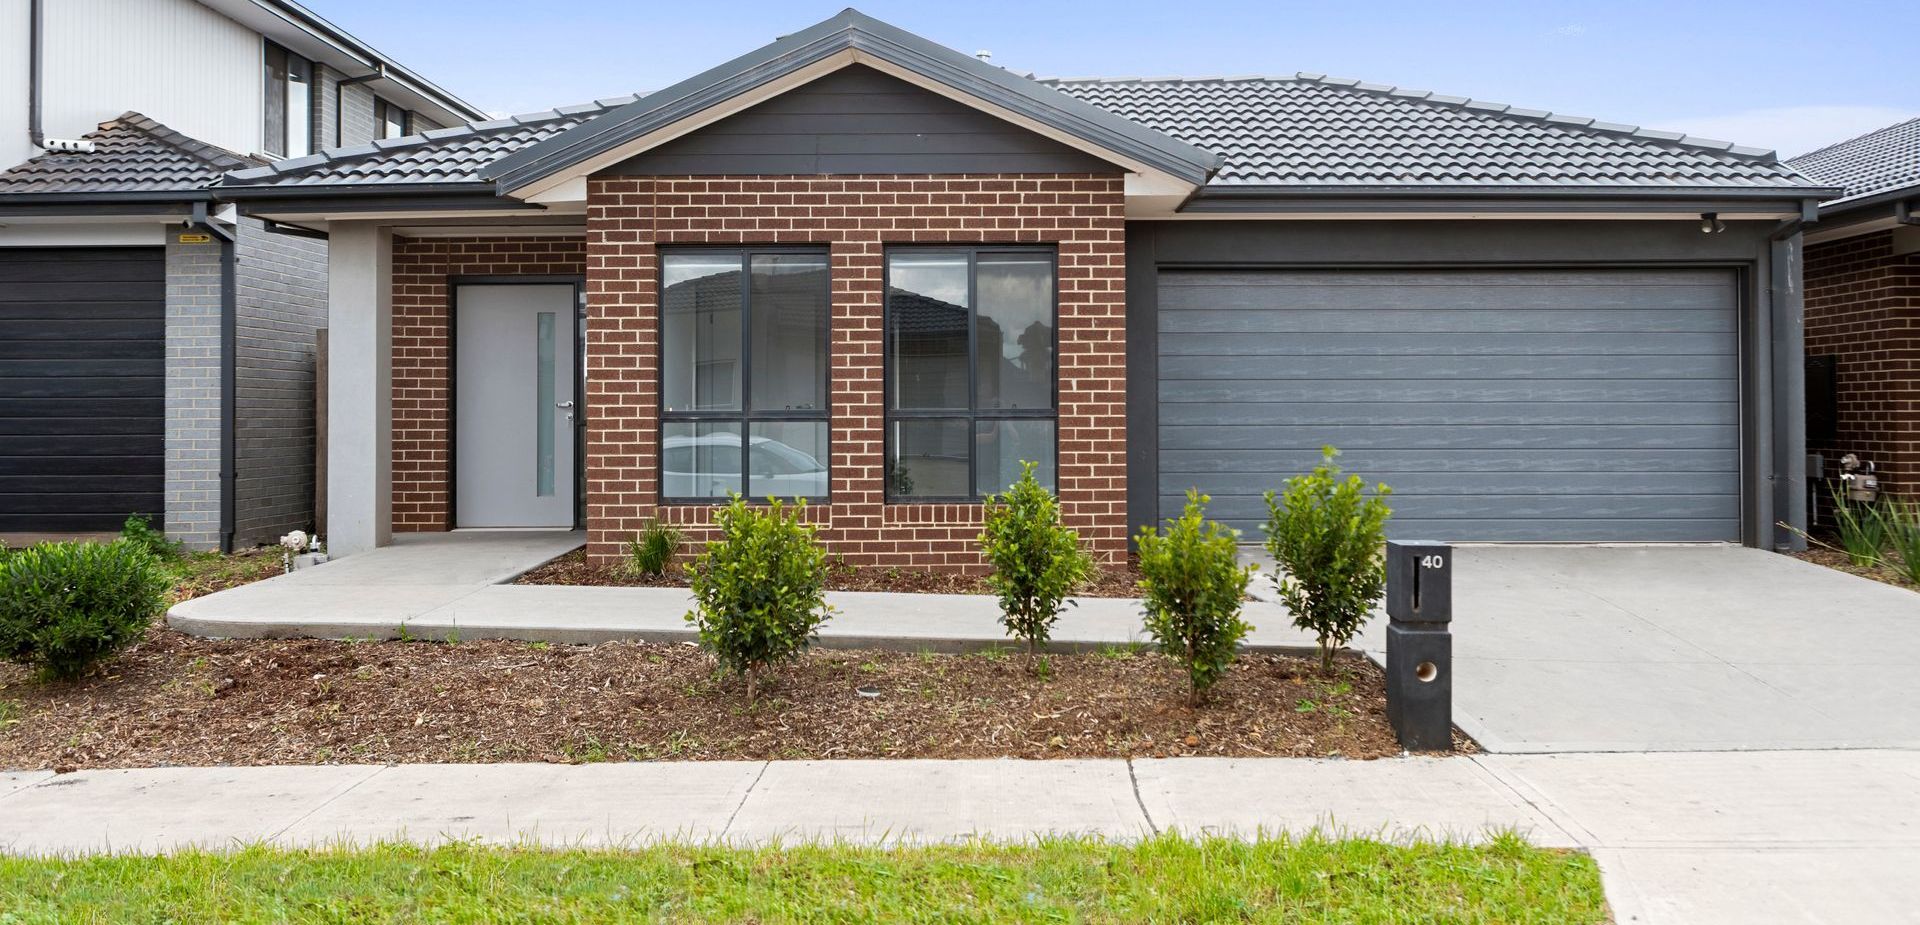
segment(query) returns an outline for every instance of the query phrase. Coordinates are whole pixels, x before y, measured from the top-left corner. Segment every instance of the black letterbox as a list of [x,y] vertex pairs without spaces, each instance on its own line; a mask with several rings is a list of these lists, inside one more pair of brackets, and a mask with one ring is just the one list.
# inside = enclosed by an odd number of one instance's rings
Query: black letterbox
[[1448,545],[1430,542],[1394,541],[1388,542],[1386,608],[1388,613],[1386,675],[1388,717],[1403,748],[1416,751],[1444,751],[1452,748],[1451,699],[1451,586],[1452,552]]

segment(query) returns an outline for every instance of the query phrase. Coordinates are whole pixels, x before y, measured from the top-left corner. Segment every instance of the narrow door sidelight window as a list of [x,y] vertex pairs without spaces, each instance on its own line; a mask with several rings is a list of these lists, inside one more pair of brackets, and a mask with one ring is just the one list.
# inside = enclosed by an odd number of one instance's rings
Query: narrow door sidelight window
[[830,260],[825,250],[769,249],[671,249],[662,253],[660,273],[661,344],[661,497],[667,501],[714,501],[737,492],[751,498],[826,498],[829,494],[828,346],[830,306]]
[[264,114],[262,148],[267,154],[286,157],[298,157],[313,153],[313,67],[310,61],[269,41],[264,47]]
[[1056,477],[1057,311],[1056,254],[1051,248],[895,248],[888,251],[886,269],[886,493],[893,501],[973,501],[1004,490],[1020,477],[1023,462],[1035,463],[1037,479],[1052,488]]

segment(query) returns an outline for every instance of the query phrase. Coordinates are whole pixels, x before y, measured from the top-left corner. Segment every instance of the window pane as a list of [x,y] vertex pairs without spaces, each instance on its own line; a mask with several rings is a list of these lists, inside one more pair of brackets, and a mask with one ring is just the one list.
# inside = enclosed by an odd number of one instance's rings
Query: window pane
[[555,490],[555,450],[554,429],[556,406],[555,355],[555,334],[556,312],[537,312],[536,320],[536,497],[551,497]]
[[287,54],[287,79],[285,108],[287,141],[285,151],[290,156],[298,157],[312,153],[311,63],[298,56]]
[[1051,258],[1046,254],[991,253],[978,256],[976,269],[977,313],[978,408],[983,409],[1039,409],[1052,407],[1054,354],[1053,308],[1054,288]]
[[265,153],[276,155],[287,155],[286,139],[287,130],[287,54],[283,48],[268,44],[264,50],[265,81],[264,94],[264,112],[262,146]]
[[662,355],[665,411],[741,410],[741,257],[736,254],[677,253],[663,256],[661,273],[663,324]]
[[826,497],[829,493],[828,468],[828,423],[821,422],[761,422],[750,425],[749,464],[749,488],[752,498]]
[[662,494],[669,498],[722,498],[741,490],[740,470],[742,461],[739,424],[735,422],[668,422],[663,425],[662,452]]
[[982,495],[1002,493],[1021,476],[1023,461],[1036,463],[1035,479],[1051,490],[1055,483],[1055,422],[1048,420],[982,420],[976,422],[978,460],[975,493]]
[[897,420],[890,424],[889,456],[887,474],[887,492],[894,497],[968,497],[969,441],[968,420],[934,420]]
[[751,257],[751,405],[755,410],[772,411],[825,410],[827,401],[829,282],[828,258],[821,254],[764,254]]
[[968,369],[968,283],[967,256],[960,254],[920,254],[896,252],[888,255],[888,317],[893,407],[900,409],[964,410],[970,407]]

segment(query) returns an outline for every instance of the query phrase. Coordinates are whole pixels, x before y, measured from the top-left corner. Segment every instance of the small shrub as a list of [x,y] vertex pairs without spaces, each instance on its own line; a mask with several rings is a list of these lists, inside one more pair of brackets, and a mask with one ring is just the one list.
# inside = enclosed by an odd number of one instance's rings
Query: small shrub
[[1294,616],[1295,625],[1317,635],[1323,672],[1331,672],[1334,653],[1347,644],[1365,623],[1385,591],[1384,528],[1391,511],[1382,497],[1391,491],[1386,485],[1376,485],[1374,497],[1368,497],[1364,481],[1358,475],[1344,475],[1335,463],[1338,451],[1331,446],[1323,448],[1323,460],[1311,473],[1288,479],[1284,491],[1264,494],[1269,511],[1266,547],[1282,570],[1274,579],[1283,601]]
[[1185,667],[1190,681],[1188,704],[1197,706],[1203,692],[1219,679],[1234,659],[1239,642],[1254,628],[1240,619],[1242,604],[1253,570],[1237,563],[1237,532],[1204,518],[1208,497],[1190,490],[1182,516],[1168,523],[1163,533],[1145,527],[1137,540],[1146,614],[1145,629],[1163,651]]
[[650,577],[663,576],[681,547],[683,538],[681,532],[650,518],[636,537],[627,543],[628,565],[637,574]]
[[1857,567],[1868,567],[1880,562],[1884,551],[1890,540],[1888,518],[1873,504],[1849,500],[1841,488],[1833,492],[1833,515],[1837,537],[1851,564]]
[[154,527],[151,518],[136,514],[128,517],[122,526],[121,539],[144,550],[156,559],[166,561],[178,559],[185,554],[182,542],[168,540],[162,531]]
[[135,542],[119,541],[108,544],[77,542],[43,544],[19,550],[0,561],[0,657],[41,670],[55,679],[78,677],[97,661],[139,639],[164,608],[169,581],[151,553]]
[[1046,643],[1072,589],[1089,577],[1093,563],[1080,546],[1077,532],[1061,524],[1057,498],[1034,479],[1035,463],[1023,462],[1023,476],[1004,494],[987,498],[984,527],[978,541],[993,571],[988,580],[999,600],[1002,624],[1012,636],[1026,642],[1029,668],[1039,647]]
[[1886,563],[1910,583],[1920,584],[1920,502],[1909,500],[1891,499],[1877,512],[1883,522],[1888,544],[1896,556]]
[[697,558],[689,581],[696,605],[685,619],[697,629],[702,646],[715,655],[722,667],[745,677],[749,702],[755,698],[757,672],[768,665],[797,657],[808,647],[830,611],[824,599],[829,557],[815,542],[817,527],[804,521],[804,500],[789,508],[775,500],[765,509],[751,508],[737,493],[728,505],[715,513],[715,525],[720,533]]

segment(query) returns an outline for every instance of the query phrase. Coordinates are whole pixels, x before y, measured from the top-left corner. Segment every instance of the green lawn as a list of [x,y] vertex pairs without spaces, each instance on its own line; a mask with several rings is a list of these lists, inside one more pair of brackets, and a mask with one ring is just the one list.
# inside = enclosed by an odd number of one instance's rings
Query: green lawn
[[747,850],[677,846],[611,851],[385,846],[369,850],[284,851],[264,848],[160,857],[94,857],[76,860],[0,859],[0,924],[143,922],[1067,922],[1405,922],[1596,923],[1608,920],[1597,868],[1585,855],[1536,849],[1509,835],[1480,847],[1425,845],[1401,848],[1363,840],[1190,840],[1164,835],[1133,846],[1064,838],[1026,846],[972,844],[891,850],[829,846]]

